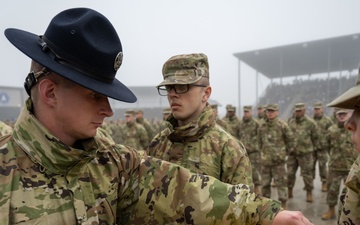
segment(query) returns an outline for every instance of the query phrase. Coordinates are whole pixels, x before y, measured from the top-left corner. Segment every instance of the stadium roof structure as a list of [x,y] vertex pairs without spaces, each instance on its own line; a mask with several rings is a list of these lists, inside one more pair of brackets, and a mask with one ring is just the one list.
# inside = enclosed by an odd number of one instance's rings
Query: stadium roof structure
[[360,33],[318,40],[303,42],[299,43],[268,48],[236,53],[232,54],[240,61],[243,62],[270,79],[304,75],[309,75],[323,73],[328,73],[338,71],[351,71],[358,68],[360,60]]

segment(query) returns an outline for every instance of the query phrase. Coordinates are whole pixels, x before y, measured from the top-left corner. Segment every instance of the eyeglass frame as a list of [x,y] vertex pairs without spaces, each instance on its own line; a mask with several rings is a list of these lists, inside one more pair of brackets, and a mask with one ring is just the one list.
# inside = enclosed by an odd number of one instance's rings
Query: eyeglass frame
[[[190,89],[191,86],[200,87],[206,87],[209,85],[197,84],[175,84],[171,85],[165,85],[157,87],[158,93],[161,96],[167,96],[169,92],[173,89],[174,90],[176,94],[183,94],[187,93]],[[187,87],[186,91],[182,92],[179,93],[176,87],[179,87],[177,86]],[[166,94],[161,94],[161,91],[166,91]],[[170,87],[169,89],[166,87]]]

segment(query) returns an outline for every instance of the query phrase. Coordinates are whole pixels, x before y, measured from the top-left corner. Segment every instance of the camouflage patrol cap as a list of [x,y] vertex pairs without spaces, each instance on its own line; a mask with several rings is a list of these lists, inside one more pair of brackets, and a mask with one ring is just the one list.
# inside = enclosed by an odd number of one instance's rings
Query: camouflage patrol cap
[[226,110],[230,112],[234,112],[235,111],[235,107],[230,104],[229,103],[226,107]]
[[156,87],[167,85],[182,84],[192,84],[197,82],[203,77],[209,78],[209,68],[208,59],[206,55],[202,53],[196,53],[192,54],[186,54],[178,55],[174,56],[167,60],[163,66],[162,72],[164,80]]
[[300,111],[304,109],[305,109],[305,103],[296,103],[294,107],[295,112],[296,111]]
[[314,109],[320,109],[324,106],[322,106],[322,102],[316,102],[314,105]]
[[217,110],[218,108],[218,104],[213,104],[212,103],[211,108]]
[[341,108],[336,108],[336,109],[335,113],[338,114],[344,113],[348,113],[352,110]]
[[245,111],[252,111],[252,106],[250,105],[246,106],[244,106],[243,109]]
[[266,110],[271,110],[278,111],[279,109],[279,105],[275,103],[270,103],[272,104],[268,104],[266,107]]
[[353,109],[358,106],[360,105],[360,67],[359,70],[357,79],[356,84],[356,85],[348,90],[346,92],[339,96],[330,103],[326,105],[329,107],[339,107],[349,109]]
[[259,109],[266,109],[266,105],[260,105],[256,108]]
[[130,116],[135,114],[135,110],[131,109],[129,109],[125,111],[125,116]]
[[136,111],[135,109],[135,114],[143,114],[143,110],[141,109],[137,109]]

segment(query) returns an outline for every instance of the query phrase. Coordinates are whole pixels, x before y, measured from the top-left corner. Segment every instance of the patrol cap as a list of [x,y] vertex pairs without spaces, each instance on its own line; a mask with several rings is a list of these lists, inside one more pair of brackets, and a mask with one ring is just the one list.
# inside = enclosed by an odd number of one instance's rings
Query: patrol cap
[[272,104],[268,104],[266,107],[266,110],[270,110],[277,111],[279,110],[279,105],[275,103],[270,103]]
[[209,78],[209,68],[208,59],[206,55],[202,53],[194,53],[192,54],[186,54],[176,55],[167,60],[163,65],[162,72],[164,80],[156,87],[167,85],[182,84],[192,84],[197,82],[203,77]]
[[318,102],[314,103],[314,109],[321,109],[323,107],[321,102]]
[[266,105],[260,105],[256,108],[259,109],[266,109]]
[[360,104],[360,69],[359,67],[358,77],[357,78],[356,85],[348,90],[346,92],[339,96],[330,103],[326,105],[329,107],[339,107],[349,109],[353,109]]
[[226,110],[229,112],[235,112],[235,107],[230,104],[229,103],[226,107]]
[[211,104],[211,108],[217,110],[218,108],[218,104]]
[[244,106],[243,109],[245,111],[252,111],[252,106],[250,105],[246,106]]
[[141,114],[139,113],[143,114],[143,110],[142,109],[138,109],[134,111],[136,115],[137,114]]
[[335,112],[336,114],[349,113],[351,110],[343,108],[336,108]]
[[135,114],[135,110],[131,109],[129,109],[125,111],[125,116],[130,116]]
[[305,103],[296,103],[294,107],[295,112],[296,111],[300,111],[304,109],[305,109]]

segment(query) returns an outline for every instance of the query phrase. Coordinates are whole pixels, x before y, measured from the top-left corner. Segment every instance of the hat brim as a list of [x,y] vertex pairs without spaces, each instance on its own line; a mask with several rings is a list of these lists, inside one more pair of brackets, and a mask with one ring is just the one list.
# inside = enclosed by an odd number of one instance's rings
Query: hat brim
[[114,99],[125,102],[132,103],[138,101],[134,93],[118,80],[115,78],[111,83],[107,83],[99,81],[84,74],[76,70],[61,64],[52,59],[49,55],[43,52],[38,42],[39,36],[35,34],[25,31],[17,29],[11,28],[5,30],[5,35],[10,42],[17,48],[26,55],[35,61],[44,66],[55,73],[72,81],[86,88],[94,91]]
[[332,103],[327,104],[328,107],[336,107],[348,109],[354,109],[356,105],[358,105],[360,94],[360,86],[357,85],[357,86],[351,88],[347,91],[341,95],[331,102]]

